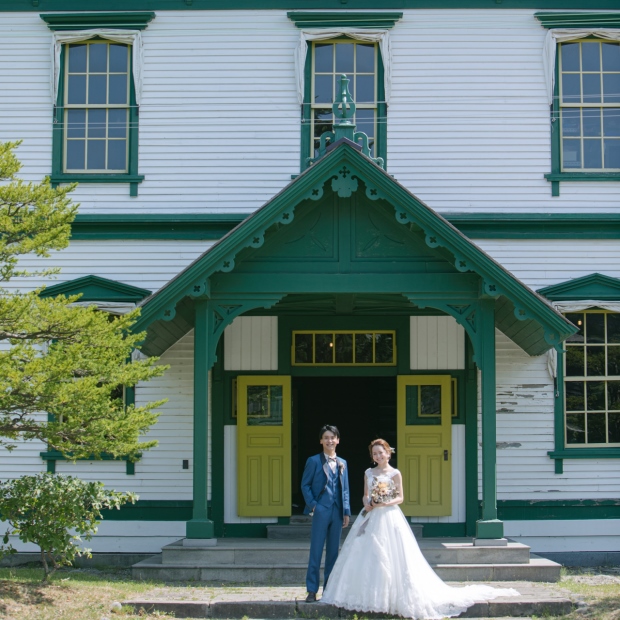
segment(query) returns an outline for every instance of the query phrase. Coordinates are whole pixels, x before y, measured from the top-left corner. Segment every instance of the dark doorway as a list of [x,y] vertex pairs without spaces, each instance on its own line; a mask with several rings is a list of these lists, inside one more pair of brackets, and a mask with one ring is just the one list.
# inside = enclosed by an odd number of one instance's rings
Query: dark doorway
[[[395,447],[396,443],[396,377],[370,377],[305,377],[293,378],[293,447],[292,456],[293,514],[301,514],[305,505],[300,490],[301,478],[307,457],[320,452],[319,431],[324,424],[335,424],[341,432],[341,441],[336,452],[348,462],[352,513],[356,514],[361,510],[363,491],[363,473],[372,463],[368,451],[368,445],[373,438],[381,437]],[[395,454],[391,462],[396,467]]]

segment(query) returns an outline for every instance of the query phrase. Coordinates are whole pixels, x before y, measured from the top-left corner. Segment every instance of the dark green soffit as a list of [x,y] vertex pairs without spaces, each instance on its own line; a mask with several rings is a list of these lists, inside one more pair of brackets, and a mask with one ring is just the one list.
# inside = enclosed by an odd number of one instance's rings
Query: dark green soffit
[[[579,13],[560,11],[554,12],[537,12],[535,16],[545,28],[620,28],[620,12],[607,13],[593,12],[579,12]],[[592,5],[589,5],[583,8],[598,8]],[[615,6],[609,8],[618,8],[617,2]],[[568,8],[563,5],[562,9]]]
[[[102,12],[56,13],[39,15],[46,22],[50,30],[55,31],[60,30],[64,31],[97,28],[108,28],[142,30],[146,29],[149,23],[155,16],[154,12],[109,12]],[[39,4],[41,8],[47,8],[47,4],[57,4],[42,0]],[[101,9],[106,9],[116,3],[112,2],[102,3]],[[93,8],[94,3],[90,3],[89,9]]]
[[[506,213],[442,213],[443,217],[469,238],[476,239],[620,239],[620,214],[549,214],[527,213],[510,214]],[[72,240],[96,239],[163,239],[218,240],[249,216],[248,212],[222,214],[126,214],[78,215],[72,225]]]
[[615,278],[597,273],[593,274],[546,287],[538,290],[540,294],[553,301],[562,301],[581,300],[585,299],[607,301],[616,301],[620,300],[620,279]]
[[396,22],[402,18],[402,12],[370,12],[336,11],[323,12],[311,11],[291,11],[287,13],[288,18],[299,28],[329,28],[348,27],[371,28],[393,28]]
[[[527,287],[468,239],[442,217],[421,201],[370,160],[359,153],[353,144],[342,139],[333,150],[300,175],[267,203],[209,249],[155,294],[143,302],[141,317],[134,328],[140,332],[156,322],[176,323],[179,313],[186,329],[190,324],[192,298],[210,295],[210,276],[222,271],[221,279],[234,269],[238,254],[248,248],[260,248],[270,232],[294,221],[296,205],[304,203],[304,210],[321,199],[326,189],[342,197],[351,196],[354,191],[364,195],[364,189],[358,189],[358,181],[364,184],[366,200],[389,206],[397,222],[411,231],[418,231],[427,249],[447,258],[458,274],[469,275],[475,274],[481,278],[479,294],[496,299],[496,326],[531,355],[537,355],[558,344],[575,331],[575,327],[554,310],[544,299]],[[287,293],[304,292],[303,287],[320,286],[321,291],[304,291],[330,293],[324,279],[318,284],[307,284],[313,280],[307,278],[289,279]],[[384,276],[365,275],[365,285],[387,293],[388,283],[376,281]],[[273,285],[282,288],[284,280]],[[251,290],[251,278],[249,277],[247,290]]]
[[[383,0],[348,0],[345,7],[350,10],[429,9],[499,9],[570,10],[617,10],[617,0],[537,0]],[[327,9],[343,11],[343,0],[107,0],[99,3],[101,10],[111,11],[180,10],[261,10],[267,9],[288,10],[322,10]],[[82,0],[0,0],[0,11],[84,11],[85,4],[91,12],[98,5],[93,1],[86,3]]]
[[47,287],[40,293],[41,297],[54,297],[59,295],[72,296],[70,295],[82,294],[80,301],[131,302],[136,303],[151,295],[151,291],[130,285],[93,275],[83,277]]

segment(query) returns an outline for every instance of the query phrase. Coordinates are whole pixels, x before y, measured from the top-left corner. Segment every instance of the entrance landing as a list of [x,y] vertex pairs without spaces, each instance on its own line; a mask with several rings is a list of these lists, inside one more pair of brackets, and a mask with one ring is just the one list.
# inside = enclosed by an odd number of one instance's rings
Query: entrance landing
[[[244,539],[223,538],[218,540],[216,546],[195,547],[184,546],[182,540],[163,547],[161,555],[156,555],[132,566],[133,578],[145,580],[214,582],[221,584],[242,584],[297,585],[304,584],[309,553],[309,541],[301,540]],[[509,542],[507,546],[489,547],[474,546],[472,538],[424,538],[419,541],[422,552],[429,563],[441,578],[448,581],[508,581],[557,582],[560,577],[560,565],[530,553],[530,548],[520,543]]]

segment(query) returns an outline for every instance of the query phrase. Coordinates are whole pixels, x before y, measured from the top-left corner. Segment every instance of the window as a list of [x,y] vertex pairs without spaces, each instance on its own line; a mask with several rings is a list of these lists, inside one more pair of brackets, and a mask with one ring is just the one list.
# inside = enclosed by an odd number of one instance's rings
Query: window
[[124,11],[120,12],[89,12],[40,14],[41,18],[54,34],[52,81],[54,94],[54,112],[51,183],[54,187],[61,183],[129,183],[130,196],[137,196],[139,183],[145,178],[138,173],[138,104],[140,100],[141,51],[142,43],[141,33],[156,15],[150,11],[138,12]]
[[561,140],[561,171],[620,172],[620,43],[607,41],[583,40],[559,44],[559,72]]
[[371,331],[319,331],[293,331],[292,365],[318,366],[392,366],[396,364],[395,332],[382,330]]
[[579,332],[568,339],[565,344],[564,373],[565,433],[565,444],[567,448],[590,447],[620,447],[620,313],[593,310],[576,313],[567,313],[566,317],[579,328]]
[[99,40],[65,45],[65,53],[63,105],[64,119],[63,172],[88,173],[128,173],[128,165],[130,101],[130,46]]
[[312,78],[310,104],[311,112],[311,133],[312,139],[306,157],[317,158],[320,138],[323,133],[332,131],[333,127],[332,103],[335,101],[339,75],[346,74],[349,79],[349,89],[356,105],[355,119],[357,130],[366,133],[369,138],[369,144],[372,156],[377,157],[376,141],[378,116],[378,50],[376,44],[360,42],[349,39],[338,39],[325,42],[316,42],[312,44]]

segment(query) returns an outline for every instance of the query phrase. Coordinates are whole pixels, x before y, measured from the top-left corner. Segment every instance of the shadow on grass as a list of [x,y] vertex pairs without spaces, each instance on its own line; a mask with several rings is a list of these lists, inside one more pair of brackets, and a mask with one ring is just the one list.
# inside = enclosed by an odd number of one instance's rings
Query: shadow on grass
[[5,614],[8,610],[8,602],[25,605],[30,605],[53,604],[53,600],[49,595],[49,591],[50,585],[41,581],[43,571],[39,570],[38,580],[8,579],[0,579],[0,613]]
[[585,618],[591,620],[620,620],[620,595],[599,598],[598,600],[588,602],[588,607],[576,613],[571,614],[570,618],[574,617]]

